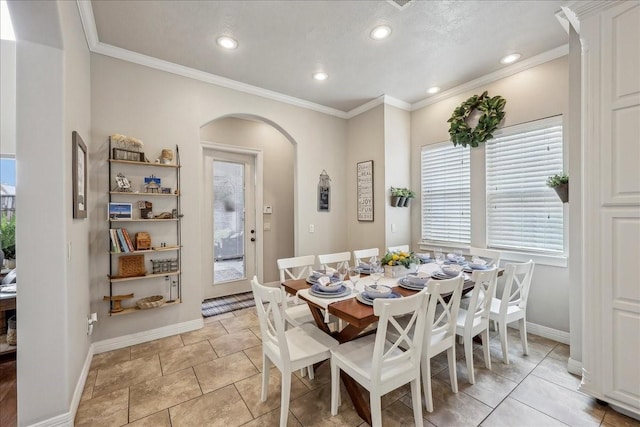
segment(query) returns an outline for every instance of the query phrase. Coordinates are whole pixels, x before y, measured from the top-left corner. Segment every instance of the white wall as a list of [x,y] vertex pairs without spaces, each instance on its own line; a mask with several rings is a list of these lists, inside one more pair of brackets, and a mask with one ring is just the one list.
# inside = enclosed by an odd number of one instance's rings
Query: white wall
[[[411,123],[412,156],[411,161],[412,188],[420,189],[420,152],[422,146],[449,140],[447,121],[456,107],[471,96],[487,90],[490,96],[500,95],[506,99],[506,115],[502,126],[507,126],[552,116],[562,114],[564,122],[565,145],[564,160],[567,165],[571,154],[569,148],[568,131],[571,127],[568,116],[569,94],[568,59],[564,57],[546,63],[465,93],[454,96],[412,112]],[[528,321],[565,332],[569,331],[569,269],[537,264],[531,288],[528,306]],[[471,149],[471,198],[472,214],[471,229],[473,246],[484,247],[486,237],[485,230],[486,216],[484,208],[485,202],[484,149],[481,147]],[[412,209],[412,241],[419,241],[421,237],[420,209]],[[565,205],[565,226],[568,231],[569,225],[569,206]],[[416,205],[421,202],[419,197],[414,201]]]
[[409,167],[411,150],[410,131],[410,112],[385,104],[384,109],[384,156],[385,170],[384,193],[383,199],[378,201],[385,207],[385,244],[383,248],[386,252],[386,247],[408,244],[413,248],[416,246],[411,243],[411,232],[410,209],[421,209],[414,203],[407,207],[392,207],[390,201],[390,187],[402,187],[411,188]]
[[[17,303],[19,348],[17,354],[18,400],[18,425],[27,425],[69,412],[73,393],[90,345],[84,318],[88,313],[88,221],[72,221],[71,160],[71,130],[78,130],[88,143],[89,127],[89,58],[76,4],[71,2],[49,3],[13,3],[12,14],[18,40],[38,40],[40,27],[32,26],[31,17],[37,15],[40,23],[47,22],[47,29],[59,28],[64,48],[52,37],[47,45],[17,41],[17,138],[16,155],[20,163],[17,171],[20,196],[17,200],[17,248],[20,276]],[[66,257],[71,244],[71,259]]]
[[[346,246],[345,204],[346,122],[341,119],[255,96],[242,93],[99,55],[91,55],[92,127],[94,181],[90,195],[96,203],[91,224],[91,294],[92,308],[104,317],[108,311],[108,304],[100,301],[108,292],[107,280],[108,258],[106,251],[106,211],[108,182],[106,161],[109,134],[118,133],[135,136],[143,140],[148,157],[155,159],[161,148],[179,144],[182,164],[182,210],[185,215],[182,228],[183,254],[183,304],[173,308],[105,319],[97,326],[94,339],[100,340],[148,330],[200,318],[201,289],[206,262],[201,256],[202,193],[202,152],[200,142],[200,128],[212,120],[226,116],[247,114],[260,117],[279,126],[296,144],[295,187],[295,252],[299,255],[323,253]],[[317,179],[324,168],[332,178],[332,210],[328,213],[317,213]],[[308,233],[308,224],[315,224],[315,233]]]
[[[384,153],[384,105],[381,105],[348,120],[348,149],[347,174],[348,178],[346,187],[348,194],[348,204],[346,222],[348,226],[348,246],[344,250],[364,249],[376,247],[383,251],[385,246],[385,178]],[[361,222],[357,220],[357,191],[356,187],[357,173],[357,162],[373,160],[374,177],[373,181],[374,193],[374,222]]]
[[14,41],[0,40],[0,154],[10,154],[15,155],[16,132],[16,44]]
[[[272,214],[263,215],[263,221],[270,224],[270,230],[264,230],[262,242],[257,242],[263,246],[263,282],[277,281],[279,277],[276,260],[294,256],[294,181],[295,147],[282,133],[266,123],[229,117],[213,121],[202,128],[200,137],[205,141],[243,147],[249,147],[262,150],[264,154],[262,183],[263,187],[263,204],[272,206],[273,210]],[[262,212],[262,207],[258,207],[258,212]]]

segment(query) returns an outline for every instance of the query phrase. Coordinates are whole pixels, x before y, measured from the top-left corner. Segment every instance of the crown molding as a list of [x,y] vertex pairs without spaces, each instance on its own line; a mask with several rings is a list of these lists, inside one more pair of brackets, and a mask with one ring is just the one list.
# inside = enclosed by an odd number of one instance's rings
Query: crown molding
[[566,44],[538,55],[513,64],[504,68],[440,93],[418,102],[411,105],[411,112],[439,102],[443,100],[469,91],[489,84],[496,81],[553,60],[568,55],[570,45]]
[[92,9],[92,5],[90,0],[77,0],[77,4],[79,12],[85,35],[88,45],[90,51],[94,51],[95,47],[99,41],[97,33],[97,29],[94,16]]
[[581,20],[609,8],[625,2],[620,0],[591,0],[587,1],[583,0],[573,0],[563,7],[572,11],[579,20]]

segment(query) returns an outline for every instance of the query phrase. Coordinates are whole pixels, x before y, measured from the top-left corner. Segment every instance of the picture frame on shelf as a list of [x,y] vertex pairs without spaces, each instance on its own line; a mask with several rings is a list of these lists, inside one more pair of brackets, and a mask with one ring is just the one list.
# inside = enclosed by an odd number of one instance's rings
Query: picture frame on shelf
[[110,202],[108,209],[108,218],[111,220],[129,220],[133,219],[132,216],[132,204],[130,203]]
[[143,152],[136,151],[119,148],[112,148],[112,159],[117,160],[131,161],[140,162],[145,162],[145,157]]
[[73,219],[83,219],[87,217],[87,147],[77,131],[72,131],[72,175],[73,197]]

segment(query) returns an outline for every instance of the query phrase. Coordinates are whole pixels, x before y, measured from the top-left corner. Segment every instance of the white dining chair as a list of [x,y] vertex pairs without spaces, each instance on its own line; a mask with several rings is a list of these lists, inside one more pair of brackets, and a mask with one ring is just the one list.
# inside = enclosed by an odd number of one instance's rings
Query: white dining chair
[[[284,292],[283,283],[289,279],[296,280],[305,279],[311,275],[315,261],[315,255],[308,255],[306,256],[295,257],[289,258],[277,259],[277,265],[279,270],[281,286]],[[315,321],[307,304],[306,303],[294,304],[292,297],[287,296],[285,300],[285,309],[284,309],[286,320],[294,326],[298,326],[304,323],[314,323]]]
[[330,349],[338,345],[337,341],[313,325],[305,324],[293,328],[285,329],[284,306],[284,294],[282,289],[261,285],[254,275],[251,284],[259,319],[262,342],[262,360],[263,364],[261,401],[266,402],[268,391],[270,364],[275,365],[281,371],[281,384],[280,427],[286,427],[288,416],[292,372],[325,360],[331,357]]
[[477,256],[482,258],[486,260],[488,264],[492,264],[498,267],[501,259],[501,252],[499,251],[480,248],[472,247],[468,250],[471,256]]
[[[407,383],[411,383],[411,389],[415,426],[423,426],[420,387],[420,360],[427,308],[429,298],[426,289],[412,296],[400,298],[375,298],[374,303],[374,314],[379,317],[377,333],[341,344],[331,350],[331,379],[332,383],[331,402],[331,414],[337,415],[340,396],[340,371],[343,371],[369,391],[372,423],[372,427],[382,426],[381,396]],[[388,328],[394,328],[398,334],[398,338],[392,342],[386,340]],[[400,325],[396,318],[411,313],[411,317],[405,328]]]
[[379,257],[379,248],[369,248],[371,249],[354,250],[353,252],[354,260],[354,264],[356,267],[360,265],[360,263],[368,262],[372,257]]
[[327,267],[338,268],[342,266],[349,268],[349,261],[351,260],[351,256],[350,252],[342,252],[338,253],[323,254],[318,255],[318,260],[321,269],[326,269]]
[[491,362],[489,348],[489,314],[492,300],[496,293],[497,275],[498,270],[495,266],[491,269],[485,270],[474,270],[472,274],[472,279],[475,283],[471,298],[467,309],[459,308],[456,327],[456,334],[462,337],[464,346],[465,356],[468,374],[468,379],[470,384],[475,384],[475,380],[473,362],[473,337],[481,333],[485,364],[487,369],[491,369]]
[[[431,382],[431,367],[430,363],[432,358],[446,350],[452,392],[457,393],[458,391],[455,344],[457,320],[464,280],[463,275],[445,280],[430,280],[427,285],[428,292],[431,296],[427,316],[421,361],[422,378],[426,407],[428,412],[433,412],[433,402]],[[446,302],[442,295],[451,295]]]
[[398,246],[389,246],[388,249],[389,252],[410,252],[410,248],[409,245],[400,245]]
[[509,263],[505,265],[505,285],[501,299],[493,298],[491,305],[489,318],[497,323],[498,330],[499,332],[504,363],[509,365],[507,329],[507,325],[512,322],[519,321],[519,326],[524,355],[528,355],[528,349],[526,323],[526,312],[527,300],[535,264],[532,259],[525,263]]

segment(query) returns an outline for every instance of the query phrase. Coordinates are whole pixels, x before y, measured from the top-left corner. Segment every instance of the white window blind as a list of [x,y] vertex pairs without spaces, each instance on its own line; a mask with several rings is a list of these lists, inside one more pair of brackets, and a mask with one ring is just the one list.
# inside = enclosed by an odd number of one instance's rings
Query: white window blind
[[459,146],[454,147],[451,142],[446,142],[423,147],[421,155],[421,189],[422,211],[422,239],[426,241],[436,241],[462,243],[470,243],[470,149]]
[[562,117],[559,116],[502,129],[496,133],[494,138],[486,143],[487,227],[487,246],[497,248],[524,250],[561,254],[564,250],[563,215],[563,206],[554,190],[546,186],[546,177],[563,172],[563,140]]

